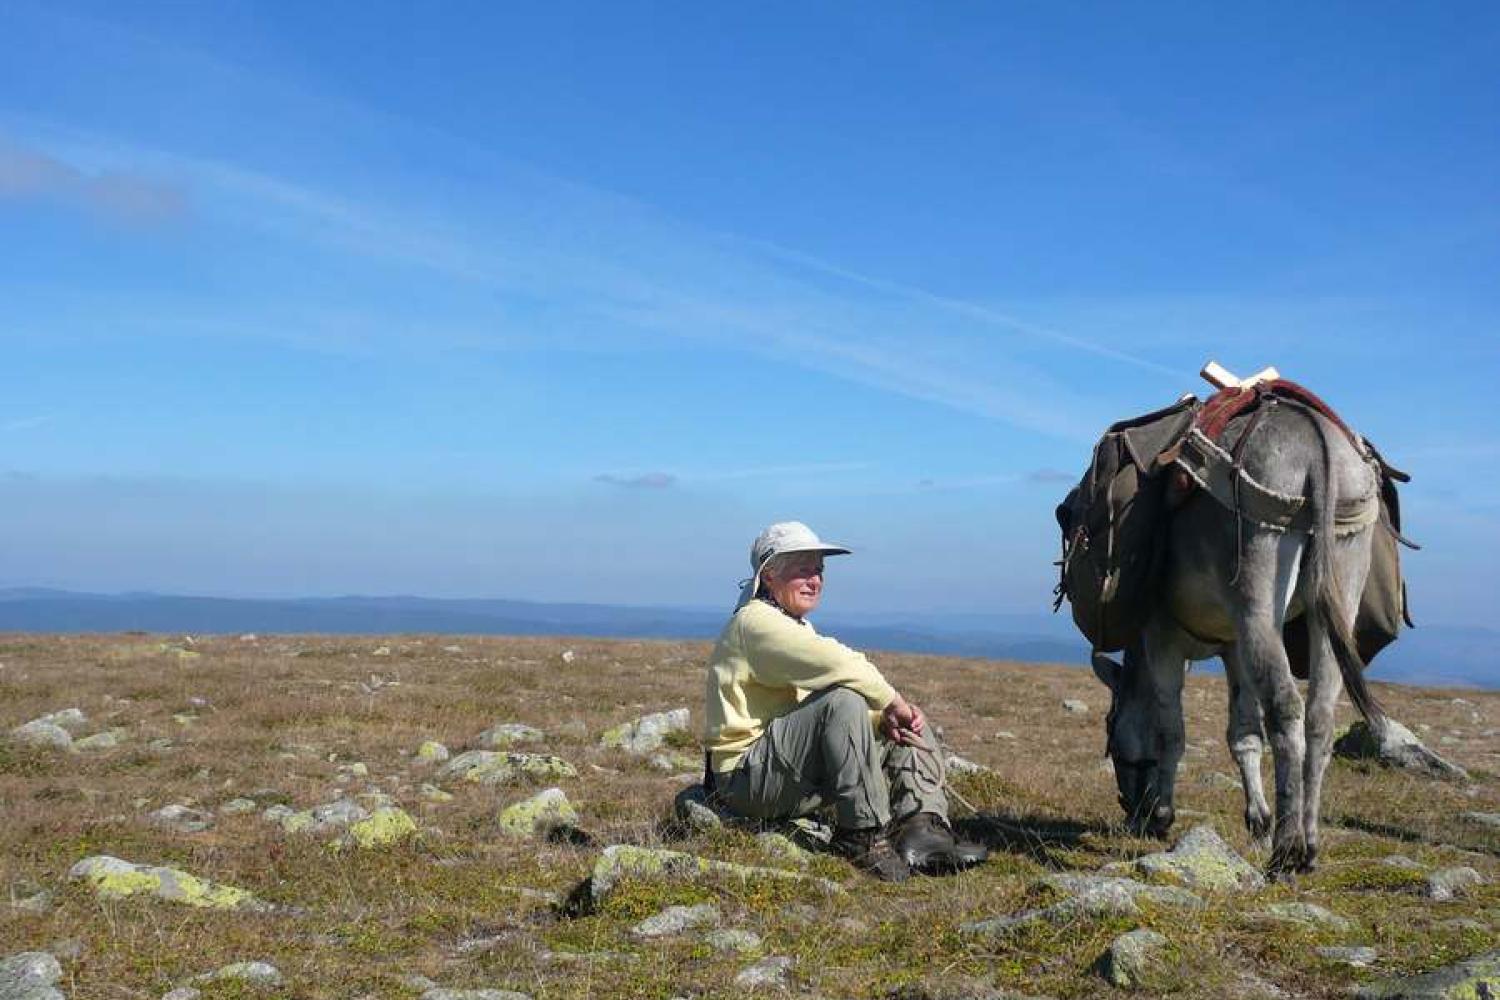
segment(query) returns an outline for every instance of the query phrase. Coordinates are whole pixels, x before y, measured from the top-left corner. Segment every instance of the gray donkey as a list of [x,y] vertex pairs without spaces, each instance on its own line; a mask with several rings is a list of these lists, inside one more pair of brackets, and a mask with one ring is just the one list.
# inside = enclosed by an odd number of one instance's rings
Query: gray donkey
[[[1219,655],[1226,669],[1230,703],[1227,741],[1242,776],[1247,828],[1259,842],[1271,832],[1273,817],[1261,787],[1260,762],[1267,734],[1275,761],[1276,804],[1269,872],[1274,876],[1313,869],[1317,859],[1320,792],[1333,738],[1334,707],[1342,686],[1363,716],[1377,722],[1384,713],[1365,684],[1351,628],[1370,567],[1378,473],[1345,432],[1310,407],[1286,402],[1229,420],[1219,447],[1194,430],[1176,463],[1203,486],[1172,515],[1162,559],[1161,591],[1152,604],[1140,637],[1125,648],[1124,666],[1096,653],[1093,669],[1113,692],[1107,735],[1121,802],[1138,830],[1163,836],[1174,820],[1174,782],[1184,747],[1182,688],[1187,662]],[[1295,683],[1283,638],[1283,624],[1300,616],[1307,628],[1309,673],[1306,700]],[[1251,515],[1277,509],[1292,512],[1279,520]]]

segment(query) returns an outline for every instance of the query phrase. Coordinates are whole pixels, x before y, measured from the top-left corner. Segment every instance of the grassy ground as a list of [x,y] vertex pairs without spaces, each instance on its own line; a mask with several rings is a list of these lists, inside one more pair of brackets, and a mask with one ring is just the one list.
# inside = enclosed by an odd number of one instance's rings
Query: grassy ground
[[[957,789],[984,814],[965,823],[998,848],[990,863],[961,877],[879,886],[825,856],[812,869],[850,889],[837,897],[779,884],[627,885],[597,914],[567,919],[542,894],[566,895],[588,872],[600,845],[617,842],[671,846],[729,860],[767,864],[751,836],[731,831],[667,844],[669,803],[683,781],[597,742],[607,726],[682,704],[699,714],[705,645],[683,643],[493,638],[214,638],[187,645],[179,637],[0,637],[0,728],[74,705],[89,714],[88,733],[121,726],[128,734],[119,749],[75,754],[0,746],[0,901],[55,888],[56,904],[39,914],[0,905],[0,956],[32,948],[68,953],[63,988],[71,998],[158,997],[190,977],[236,961],[271,961],[288,983],[257,995],[330,998],[418,996],[402,979],[420,973],[449,988],[512,988],[539,998],[734,995],[733,976],[750,960],[714,953],[697,933],[645,944],[627,933],[632,923],[668,904],[716,900],[728,925],[758,932],[766,954],[793,956],[799,990],[823,997],[879,997],[913,981],[958,977],[1059,999],[1111,993],[1090,967],[1115,935],[1137,925],[1168,936],[1173,960],[1144,995],[1209,998],[1245,992],[1247,976],[1295,995],[1335,996],[1364,979],[1431,968],[1492,947],[1500,928],[1500,832],[1460,818],[1465,811],[1500,812],[1500,694],[1376,686],[1392,713],[1476,779],[1463,786],[1335,760],[1324,795],[1324,868],[1249,898],[1215,898],[1206,912],[1150,911],[1138,920],[1084,920],[991,943],[963,938],[958,925],[1045,902],[1038,878],[1055,869],[1089,870],[1162,847],[1124,835],[1102,751],[1107,693],[1086,670],[902,655],[876,657],[888,676],[940,725],[951,748],[995,773],[957,780]],[[501,721],[525,722],[548,733],[542,748],[575,764],[580,777],[561,781],[598,847],[518,841],[499,833],[497,809],[530,793],[526,787],[453,788],[453,802],[426,803],[417,788],[433,774],[412,758],[424,739],[467,750],[481,731]],[[221,816],[208,832],[180,835],[149,825],[146,813],[175,802],[210,810],[239,795],[308,809],[342,791],[390,793],[426,830],[417,842],[382,852],[329,851],[322,838],[288,835],[256,814]],[[273,915],[206,912],[156,901],[101,902],[63,877],[80,858],[99,853],[186,870],[298,909]],[[1222,678],[1192,676],[1186,690],[1189,750],[1179,788],[1179,829],[1208,821],[1258,864],[1241,824],[1240,794],[1216,776],[1234,773],[1224,748],[1225,701]],[[1489,881],[1450,903],[1423,899],[1419,880],[1380,862],[1398,852],[1428,867],[1472,865]],[[1353,921],[1347,932],[1269,928],[1247,918],[1248,911],[1282,900],[1317,902]],[[1317,957],[1321,944],[1370,944],[1380,953],[1373,969],[1351,969]],[[242,986],[205,986],[208,998],[242,995]],[[1065,712],[1064,698],[1086,700],[1088,714]],[[368,778],[339,770],[361,761]]]

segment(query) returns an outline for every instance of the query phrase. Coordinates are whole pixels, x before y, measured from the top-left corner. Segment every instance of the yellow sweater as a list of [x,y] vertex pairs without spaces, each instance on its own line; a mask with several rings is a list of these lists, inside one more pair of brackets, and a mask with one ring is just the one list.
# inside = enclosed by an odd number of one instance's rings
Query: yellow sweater
[[895,697],[896,691],[864,655],[829,637],[819,636],[808,622],[795,619],[759,598],[738,609],[724,629],[710,659],[707,674],[705,738],[715,773],[731,771],[771,720],[792,710],[807,694],[832,686],[844,686],[863,696],[874,710],[883,710]]

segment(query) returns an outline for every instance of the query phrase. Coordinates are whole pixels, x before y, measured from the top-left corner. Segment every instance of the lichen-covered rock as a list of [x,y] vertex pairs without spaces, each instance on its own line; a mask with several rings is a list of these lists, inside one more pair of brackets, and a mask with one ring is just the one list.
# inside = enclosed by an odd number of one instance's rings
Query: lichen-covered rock
[[428,764],[442,763],[448,761],[451,755],[447,747],[439,742],[429,740],[422,743],[418,748],[415,754],[416,760],[421,763]]
[[734,980],[735,985],[748,991],[765,990],[788,990],[792,984],[791,974],[794,963],[794,958],[782,956],[773,956],[762,959],[743,969],[737,974]]
[[765,831],[757,834],[755,839],[762,853],[769,859],[795,865],[799,867],[805,867],[811,862],[811,854],[799,846],[790,838],[780,833],[769,831]]
[[385,807],[376,810],[368,816],[351,824],[348,828],[346,835],[335,842],[340,846],[351,846],[363,849],[373,849],[392,845],[404,841],[418,833],[418,827],[414,819],[404,811],[395,807]]
[[453,800],[454,796],[440,788],[429,783],[424,783],[419,788],[419,794],[423,800],[434,803],[445,803]]
[[588,909],[603,900],[626,878],[661,879],[694,882],[710,877],[728,877],[746,881],[761,879],[791,880],[816,886],[826,893],[842,893],[842,888],[835,883],[786,870],[745,865],[708,859],[683,852],[621,844],[607,847],[596,861],[591,874],[574,894],[574,907]]
[[1484,878],[1476,869],[1466,866],[1441,869],[1430,873],[1427,877],[1423,893],[1426,897],[1436,901],[1448,901],[1470,888],[1484,883]]
[[1140,985],[1160,962],[1168,941],[1164,935],[1148,929],[1139,929],[1121,935],[1114,940],[1098,961],[1097,967],[1101,976],[1116,987],[1131,988]]
[[1355,759],[1374,759],[1385,765],[1412,770],[1443,778],[1467,779],[1464,769],[1444,759],[1429,749],[1405,726],[1386,716],[1375,727],[1363,720],[1357,721],[1335,740],[1333,751],[1335,755]]
[[147,818],[153,825],[183,833],[196,833],[206,831],[213,823],[213,817],[209,814],[181,804],[170,804],[148,814]]
[[129,731],[121,728],[115,728],[75,740],[73,744],[74,749],[82,751],[97,751],[118,748]]
[[705,935],[704,941],[716,952],[750,955],[760,951],[762,947],[762,940],[759,935],[751,931],[735,928],[726,928],[712,931]]
[[521,723],[499,723],[480,734],[479,741],[483,747],[494,750],[502,750],[516,745],[542,742],[546,735],[539,729]]
[[1316,953],[1324,960],[1354,967],[1366,967],[1374,963],[1379,955],[1374,948],[1366,946],[1323,946],[1316,949]]
[[420,1000],[532,1000],[528,994],[508,990],[486,989],[464,990],[442,989],[431,989],[421,994]]
[[73,738],[67,730],[58,725],[40,720],[33,720],[10,730],[10,738],[13,742],[21,745],[66,750],[72,748]]
[[252,799],[240,797],[231,800],[220,805],[217,810],[220,815],[240,815],[254,812],[258,807],[257,803]]
[[72,733],[86,725],[88,721],[86,714],[80,708],[72,707],[41,716],[36,721],[55,725]]
[[1143,900],[1153,905],[1201,908],[1204,900],[1188,890],[1169,886],[1156,886],[1116,877],[1059,873],[1043,878],[1044,884],[1065,895],[1064,899],[1048,906],[964,924],[959,927],[962,933],[973,936],[996,938],[1007,936],[1024,927],[1043,922],[1058,925],[1068,924],[1082,917],[1138,916],[1141,912],[1139,902]]
[[679,934],[690,929],[718,923],[721,917],[719,908],[710,902],[691,906],[670,906],[639,922],[631,928],[631,933],[638,938],[655,938]]
[[266,911],[269,905],[255,898],[249,891],[236,887],[218,884],[172,868],[134,864],[112,856],[98,855],[81,860],[69,870],[69,880],[85,882],[101,898],[112,899],[138,895],[149,895],[164,900],[196,907],[227,910]]
[[1443,967],[1418,976],[1385,980],[1365,985],[1354,995],[1361,1000],[1475,1000],[1500,995],[1500,951],[1491,951],[1452,965]]
[[1138,871],[1149,876],[1159,875],[1174,879],[1192,888],[1213,891],[1253,891],[1264,887],[1265,881],[1261,873],[1231,849],[1211,826],[1199,825],[1186,833],[1170,851],[1147,855],[1136,860],[1135,866]]
[[308,810],[296,811],[284,806],[272,806],[263,813],[264,818],[277,823],[286,833],[320,835],[344,829],[357,822],[368,818],[369,812],[351,799],[339,799]]
[[211,972],[194,977],[193,982],[217,982],[234,981],[259,986],[272,986],[281,984],[283,980],[281,973],[274,965],[260,961],[248,961],[229,964]]
[[724,825],[724,817],[710,804],[704,787],[701,783],[687,786],[675,796],[673,806],[675,816],[682,825],[688,829],[700,833],[704,833],[720,828]]
[[490,785],[527,779],[548,780],[576,777],[578,772],[571,764],[554,755],[476,750],[461,754],[443,766],[439,773],[440,777]]
[[202,991],[192,987],[177,987],[162,996],[160,1000],[199,1000],[202,996]]
[[650,714],[607,730],[603,735],[600,742],[602,746],[622,749],[630,753],[647,754],[662,748],[669,733],[689,730],[690,713],[688,708],[683,707],[664,712]]
[[1296,901],[1275,903],[1249,915],[1252,919],[1277,923],[1323,928],[1340,931],[1349,930],[1352,926],[1349,920],[1317,904]]
[[0,1000],[64,1000],[64,995],[53,987],[61,979],[62,971],[57,959],[51,954],[44,952],[22,952],[0,960]]
[[578,813],[561,788],[551,787],[523,801],[512,804],[501,811],[498,822],[501,829],[512,836],[544,835],[559,828],[576,828],[579,821]]

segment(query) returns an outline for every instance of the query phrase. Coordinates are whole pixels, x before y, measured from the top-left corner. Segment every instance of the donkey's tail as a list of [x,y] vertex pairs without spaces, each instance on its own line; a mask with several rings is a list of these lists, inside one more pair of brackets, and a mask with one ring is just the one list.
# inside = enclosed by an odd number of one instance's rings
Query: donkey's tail
[[1386,712],[1366,683],[1363,672],[1365,665],[1358,652],[1352,630],[1353,614],[1347,607],[1338,583],[1334,555],[1336,542],[1335,517],[1338,500],[1329,431],[1312,410],[1302,410],[1318,436],[1323,460],[1320,476],[1311,477],[1311,495],[1315,527],[1309,542],[1311,549],[1308,561],[1310,600],[1305,614],[1310,651],[1316,651],[1320,629],[1326,631],[1346,689],[1351,701],[1363,717],[1373,726],[1383,721]]

